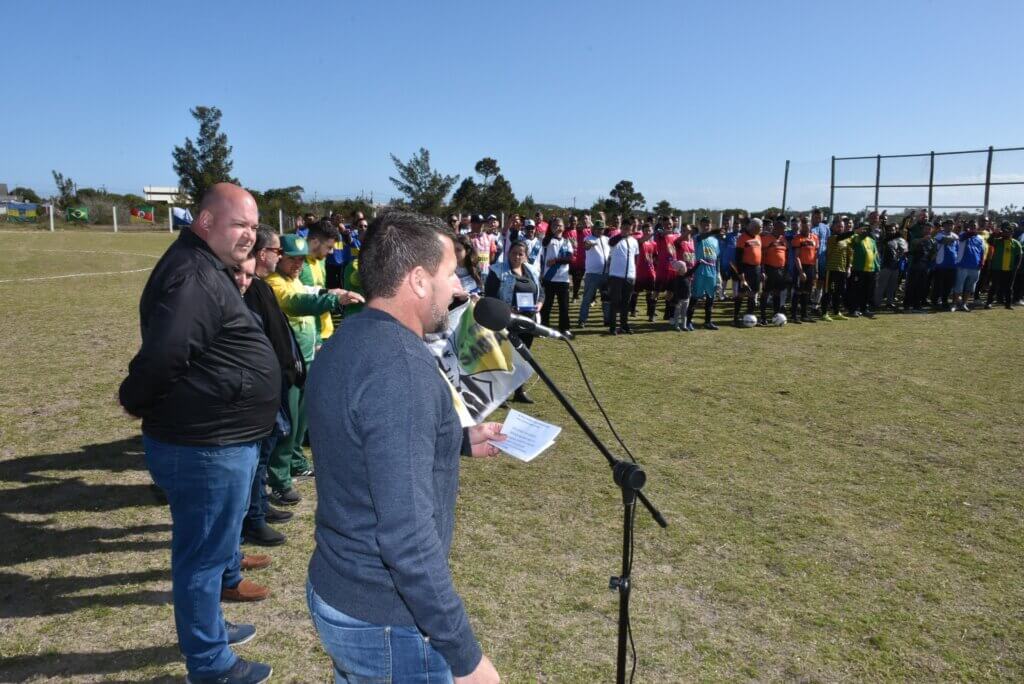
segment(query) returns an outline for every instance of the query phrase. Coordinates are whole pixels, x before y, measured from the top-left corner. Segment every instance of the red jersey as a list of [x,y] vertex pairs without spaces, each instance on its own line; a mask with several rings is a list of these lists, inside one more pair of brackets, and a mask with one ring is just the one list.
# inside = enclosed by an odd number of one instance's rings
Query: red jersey
[[591,237],[591,229],[582,227],[575,231],[577,236],[575,246],[576,250],[574,253],[572,267],[575,270],[581,271],[585,269],[586,254],[585,243],[587,239]]
[[660,236],[656,238],[657,248],[656,273],[656,277],[659,282],[666,283],[674,278],[677,273],[672,267],[672,263],[678,259],[676,252],[675,244],[677,238],[674,234],[668,233]]
[[658,244],[652,239],[648,239],[640,243],[640,248],[636,258],[636,286],[653,284],[656,276],[656,266],[658,255]]

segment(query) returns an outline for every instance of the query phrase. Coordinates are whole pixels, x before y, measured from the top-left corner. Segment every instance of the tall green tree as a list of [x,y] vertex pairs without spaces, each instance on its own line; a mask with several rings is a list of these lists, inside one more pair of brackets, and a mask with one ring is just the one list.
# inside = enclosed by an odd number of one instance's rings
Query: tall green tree
[[65,177],[62,173],[52,170],[53,179],[57,189],[57,207],[63,210],[75,202],[75,184],[70,177]]
[[500,168],[496,160],[489,157],[484,157],[476,163],[474,168],[475,172],[481,176],[483,180],[482,184],[485,186],[489,185],[488,180],[500,174]]
[[670,203],[666,200],[661,200],[651,208],[655,215],[659,215],[668,216],[677,213],[676,209],[672,207]]
[[184,145],[175,147],[172,153],[174,171],[178,174],[180,192],[189,197],[192,203],[197,204],[209,187],[220,182],[239,182],[231,174],[233,163],[230,157],[232,150],[225,133],[220,131],[221,111],[216,107],[199,106],[189,111],[199,124],[199,131],[195,142],[190,138],[186,138]]
[[498,173],[491,184],[487,186],[483,193],[483,205],[482,210],[511,213],[518,207],[518,201],[509,182],[502,174]]
[[42,203],[42,199],[40,197],[33,189],[25,187],[19,186],[13,189],[10,193],[13,196],[21,198],[24,201],[38,204]]
[[390,155],[399,176],[388,178],[407,199],[409,205],[413,210],[426,214],[438,214],[441,210],[445,199],[459,179],[458,175],[443,175],[433,169],[430,164],[430,152],[425,148],[421,148],[407,162],[403,162],[393,154]]
[[475,212],[479,210],[481,189],[471,177],[466,177],[453,194],[452,199],[452,205],[460,211],[467,212]]
[[631,215],[633,212],[643,208],[646,204],[646,200],[641,192],[636,191],[632,182],[628,180],[620,180],[609,193],[610,199],[606,201],[607,210],[627,216]]

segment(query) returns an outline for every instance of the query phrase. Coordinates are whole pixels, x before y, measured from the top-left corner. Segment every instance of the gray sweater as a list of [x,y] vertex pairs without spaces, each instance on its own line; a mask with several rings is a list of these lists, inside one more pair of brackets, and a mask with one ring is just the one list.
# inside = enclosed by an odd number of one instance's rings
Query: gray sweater
[[456,677],[472,672],[483,656],[452,580],[447,560],[453,536],[460,456],[464,435],[448,389],[437,363],[420,338],[388,314],[369,307],[345,323],[323,346],[310,370],[305,392],[311,445],[316,460],[318,501],[315,522],[315,549],[309,565],[309,577],[315,591],[332,607],[357,619],[379,625],[416,625],[446,660]]

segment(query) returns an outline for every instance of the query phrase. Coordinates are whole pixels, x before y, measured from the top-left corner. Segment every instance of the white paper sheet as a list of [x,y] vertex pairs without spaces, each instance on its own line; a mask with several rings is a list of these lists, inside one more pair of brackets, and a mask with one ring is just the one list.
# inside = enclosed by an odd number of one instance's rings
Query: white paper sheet
[[525,462],[531,461],[552,445],[562,428],[539,420],[513,409],[510,410],[500,433],[507,435],[508,439],[503,442],[490,441],[490,443],[510,455]]

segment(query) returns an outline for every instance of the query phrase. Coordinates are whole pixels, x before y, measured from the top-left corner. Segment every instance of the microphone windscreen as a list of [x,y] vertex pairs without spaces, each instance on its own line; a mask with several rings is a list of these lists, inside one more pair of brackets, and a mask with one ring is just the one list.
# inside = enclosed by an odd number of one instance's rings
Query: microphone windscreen
[[510,307],[502,300],[490,297],[483,297],[474,304],[474,320],[481,326],[490,330],[497,331],[506,329],[512,320]]

